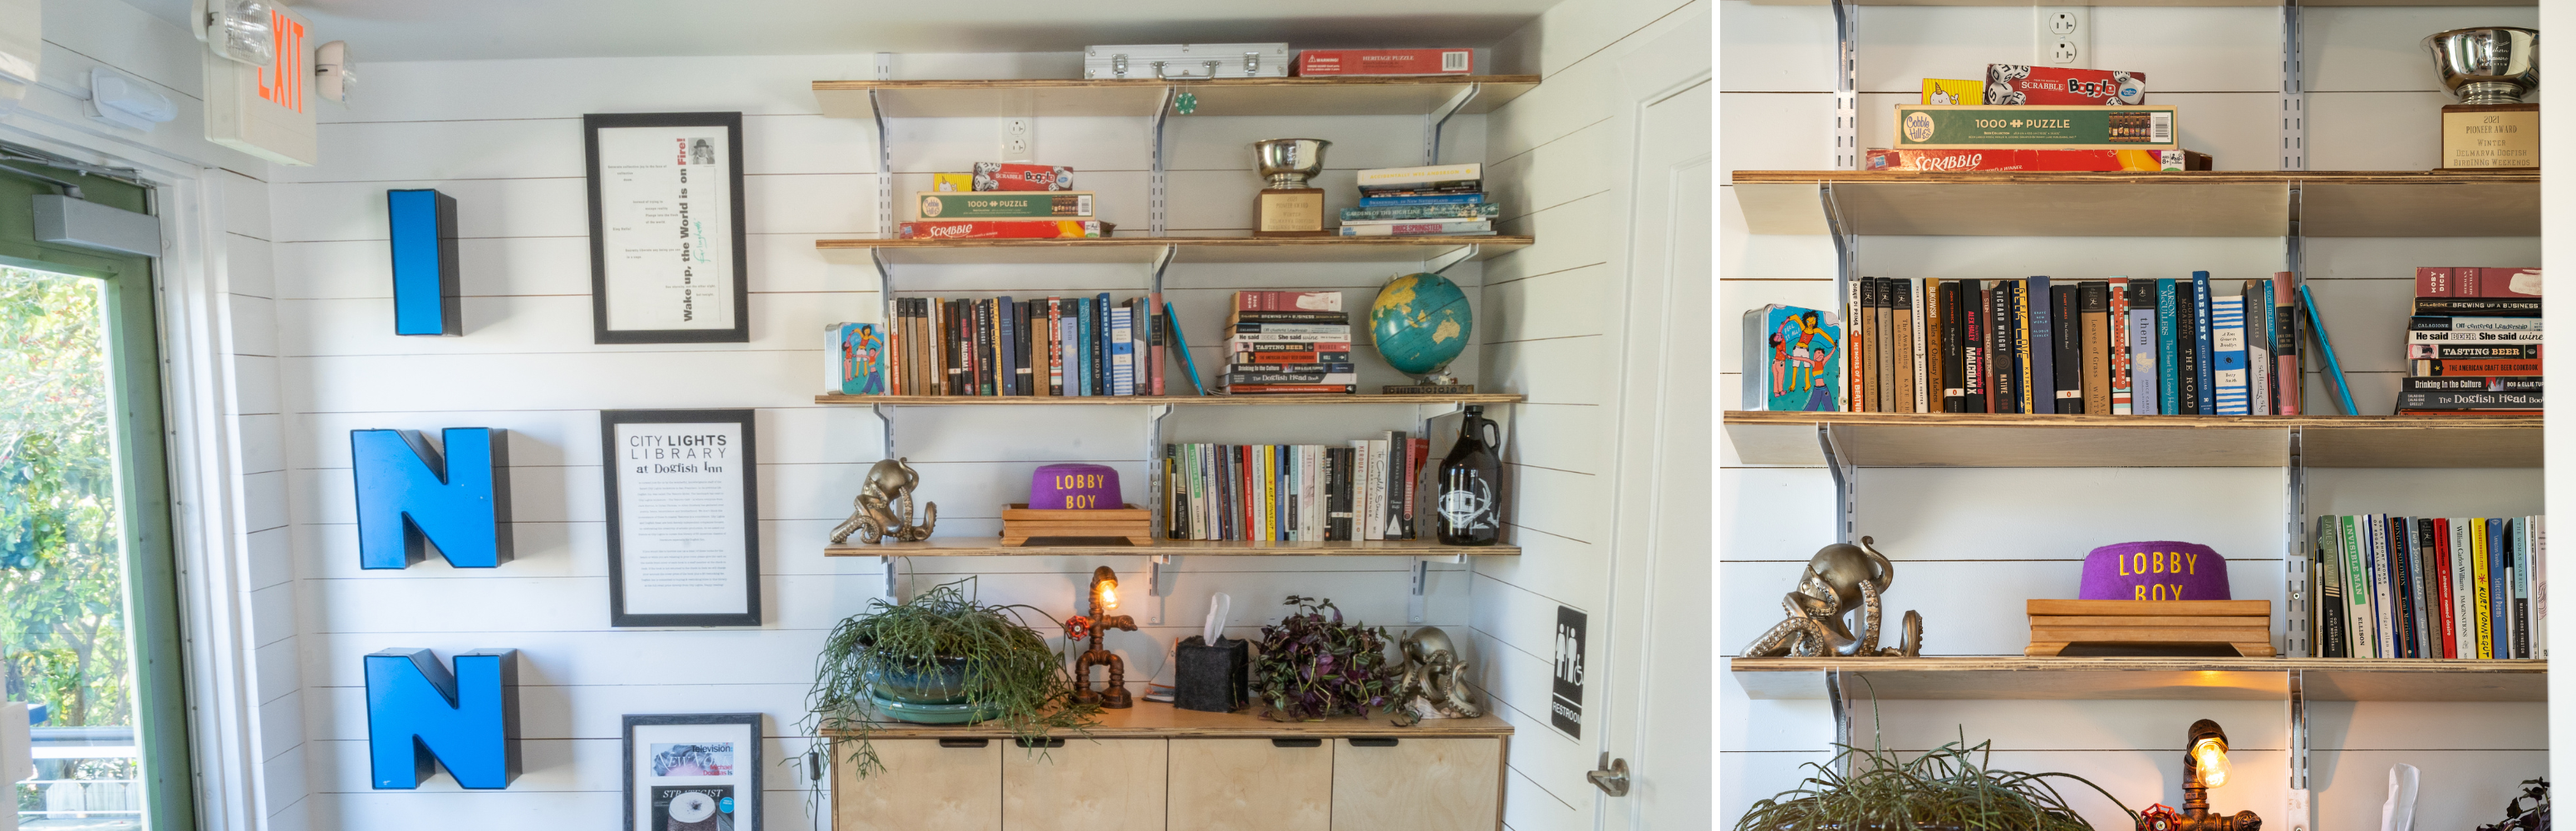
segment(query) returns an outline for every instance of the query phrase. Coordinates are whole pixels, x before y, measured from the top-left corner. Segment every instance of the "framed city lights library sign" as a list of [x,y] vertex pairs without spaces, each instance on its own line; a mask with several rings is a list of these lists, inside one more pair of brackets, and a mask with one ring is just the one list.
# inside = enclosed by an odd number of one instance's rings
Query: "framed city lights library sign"
[[584,116],[596,343],[748,342],[741,113],[688,113],[592,114]]

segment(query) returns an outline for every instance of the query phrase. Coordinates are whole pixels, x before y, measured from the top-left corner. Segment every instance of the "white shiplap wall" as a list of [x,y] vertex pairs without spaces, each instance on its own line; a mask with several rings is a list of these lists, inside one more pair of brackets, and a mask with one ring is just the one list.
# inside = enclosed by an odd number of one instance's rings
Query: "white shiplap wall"
[[[813,240],[874,234],[874,125],[819,116],[810,81],[874,76],[870,55],[807,57],[543,60],[377,64],[355,108],[324,111],[321,166],[282,172],[273,190],[277,321],[298,591],[315,827],[357,829],[449,828],[468,818],[514,827],[593,827],[617,810],[621,714],[732,711],[766,712],[772,762],[806,749],[795,733],[820,636],[882,592],[874,560],[822,558],[819,551],[880,445],[879,423],[864,409],[812,405],[823,323],[873,317],[879,305],[872,269],[823,262]],[[744,344],[592,345],[580,119],[584,112],[744,111],[752,341]],[[764,627],[720,630],[611,630],[606,624],[606,562],[596,423],[600,408],[748,407],[758,410]],[[400,572],[358,570],[346,438],[350,429],[488,426],[510,429],[518,559],[495,570],[455,570],[436,559]],[[368,787],[361,654],[390,647],[519,647],[527,773],[503,793],[463,793],[442,773],[412,793]],[[994,534],[999,504],[1022,499],[1033,467],[1052,461],[1098,461],[1121,469],[1131,500],[1145,497],[1142,409],[911,408],[895,412],[899,450],[923,471],[923,498],[943,504],[941,534]],[[1353,169],[1420,163],[1420,118],[1180,118],[1170,128],[1173,233],[1243,233],[1254,187],[1245,142],[1290,134],[1334,140],[1324,185],[1341,208]],[[1168,679],[1164,650],[1196,627],[1212,590],[1236,597],[1233,635],[1255,635],[1285,594],[1325,595],[1368,623],[1402,624],[1408,562],[1400,558],[1182,558],[1164,623],[1109,637],[1137,680]],[[466,336],[458,339],[391,336],[382,192],[432,186],[458,198]],[[1144,119],[1056,118],[1037,123],[1036,157],[1073,167],[1125,233],[1143,233],[1148,145]],[[1168,291],[1193,335],[1207,338],[1233,288],[1334,288],[1357,308],[1383,280],[1418,263],[1173,266]],[[1336,441],[1415,427],[1411,408],[1206,409],[1176,412],[1166,424],[1167,441]],[[913,587],[978,574],[983,597],[1070,615],[1095,564],[1142,576],[1145,557],[916,559],[903,567]],[[948,296],[1138,293],[1148,278],[1143,266],[908,266],[897,271],[902,291]],[[927,189],[928,175],[997,156],[998,126],[988,119],[912,119],[894,123],[896,191]],[[902,56],[898,77],[1067,76],[1073,56]],[[1463,632],[1473,626],[1468,567],[1440,564],[1429,585],[1428,622]],[[769,769],[771,828],[807,828],[806,808],[787,767]],[[1483,115],[1453,120],[1443,159],[1489,159]],[[1516,685],[1545,684],[1545,663],[1517,659],[1500,670]],[[1470,350],[1459,369],[1507,390],[1529,383],[1516,375],[1478,372],[1482,351]],[[1448,273],[1475,292],[1483,266],[1471,262]],[[1393,370],[1369,362],[1365,382],[1394,382]],[[1208,370],[1218,352],[1203,340],[1196,358]]]
[[[2178,469],[1863,470],[1858,530],[1876,537],[1901,568],[1889,608],[1924,611],[1927,654],[2014,655],[2027,641],[2021,599],[2072,595],[2086,550],[2131,539],[2192,539],[2228,554],[2235,597],[2281,600],[2283,473],[2273,469]],[[1855,742],[1918,752],[1960,738],[1995,741],[1997,766],[2080,773],[2133,807],[2179,803],[2180,732],[2193,718],[2217,718],[2236,740],[2237,780],[2212,796],[2219,808],[2279,815],[2286,785],[2284,707],[2262,702],[1889,702],[1855,715]],[[2374,824],[2389,763],[2408,762],[2425,771],[2417,821],[2462,827],[2494,820],[2514,781],[2545,772],[2545,704],[2318,703],[2310,708],[2311,778],[2318,828]],[[2415,43],[2425,33],[2466,25],[2534,25],[2532,8],[2305,9],[2310,169],[2427,169],[2435,159],[2432,129],[2386,129],[2392,119],[2429,119],[2441,99]],[[2259,8],[2146,8],[2096,7],[2092,66],[2146,72],[2157,102],[2182,105],[2184,145],[2214,154],[2219,169],[2274,169],[2279,10]],[[1725,169],[1818,169],[1830,165],[1834,43],[1830,10],[1721,0],[1721,166]],[[2198,268],[2230,281],[2263,277],[2284,267],[2280,239],[1863,237],[1857,251],[1862,274],[1943,279],[2181,277]],[[2536,264],[2539,239],[2308,239],[2306,264],[2363,414],[2388,412],[2399,368],[2398,329],[2415,264]],[[1820,469],[1747,466],[1722,450],[1720,648],[1735,651],[1769,625],[1808,554],[1832,539],[1831,479]],[[1888,105],[1916,99],[1921,78],[1977,77],[1986,63],[2028,60],[2030,9],[1870,7],[1857,12],[1861,146],[1886,145]],[[1720,821],[1730,822],[1754,801],[1793,787],[1833,738],[1833,725],[1822,702],[1748,701],[1739,685],[1720,680]],[[1825,237],[1750,236],[1734,198],[1721,195],[1720,344],[1724,403],[1736,403],[1740,313],[1766,303],[1832,303],[1833,252]],[[2539,470],[2311,471],[2308,513],[2516,514],[2539,511]],[[2120,827],[2119,815],[2097,795],[2071,798],[2097,827]],[[2324,386],[2311,376],[2306,401],[2323,404]]]

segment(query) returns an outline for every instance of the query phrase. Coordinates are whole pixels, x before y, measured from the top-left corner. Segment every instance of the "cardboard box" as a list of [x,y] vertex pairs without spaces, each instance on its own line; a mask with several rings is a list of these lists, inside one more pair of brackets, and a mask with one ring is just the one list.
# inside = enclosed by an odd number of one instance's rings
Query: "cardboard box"
[[1071,190],[1073,186],[1073,170],[1068,167],[1013,163],[976,162],[972,168],[972,190],[977,191],[1060,191]]
[[1898,104],[1894,111],[1894,149],[2100,149],[2179,150],[2177,108],[2167,105],[2099,107],[2077,106],[1939,106]]
[[1863,170],[1966,171],[2148,172],[2203,171],[2211,169],[2212,158],[2207,154],[2184,150],[2027,150],[1941,149],[1905,150],[1875,149],[1867,150]]
[[944,219],[1087,219],[1094,216],[1094,194],[1090,192],[1068,191],[1026,191],[959,193],[922,192],[916,195],[916,217],[923,220]]
[[971,173],[933,173],[933,192],[970,192],[974,190],[972,184],[973,178]]
[[1473,50],[1468,48],[1431,48],[1427,49],[1310,49],[1299,52],[1296,75],[1304,76],[1400,76],[1473,75]]
[[1992,105],[2112,106],[2144,104],[2145,86],[2144,73],[2074,68],[1992,64],[1988,69],[1981,103]]
[[1115,227],[1111,224],[1092,220],[961,220],[957,221],[920,221],[899,223],[899,239],[1038,239],[1107,238]]
[[1921,103],[1927,105],[1959,105],[1984,103],[1984,82],[1975,80],[1943,79],[1923,79],[1923,93]]

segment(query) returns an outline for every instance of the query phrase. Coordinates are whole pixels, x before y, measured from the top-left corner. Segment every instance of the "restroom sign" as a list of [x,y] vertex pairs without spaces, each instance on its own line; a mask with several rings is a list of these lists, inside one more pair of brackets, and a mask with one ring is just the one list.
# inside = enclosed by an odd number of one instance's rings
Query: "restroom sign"
[[1584,649],[1587,614],[1561,605],[1558,610],[1553,651],[1553,691],[1550,712],[1551,725],[1573,738],[1580,738],[1584,676]]

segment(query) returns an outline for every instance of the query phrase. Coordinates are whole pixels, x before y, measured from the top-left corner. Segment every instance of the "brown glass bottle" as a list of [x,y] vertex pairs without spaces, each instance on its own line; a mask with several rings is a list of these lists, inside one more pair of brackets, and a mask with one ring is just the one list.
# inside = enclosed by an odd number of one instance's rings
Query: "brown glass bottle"
[[1433,502],[1438,540],[1445,545],[1486,546],[1497,544],[1501,537],[1500,507],[1503,495],[1498,452],[1499,430],[1496,423],[1483,417],[1481,405],[1465,407],[1460,436],[1439,469]]

